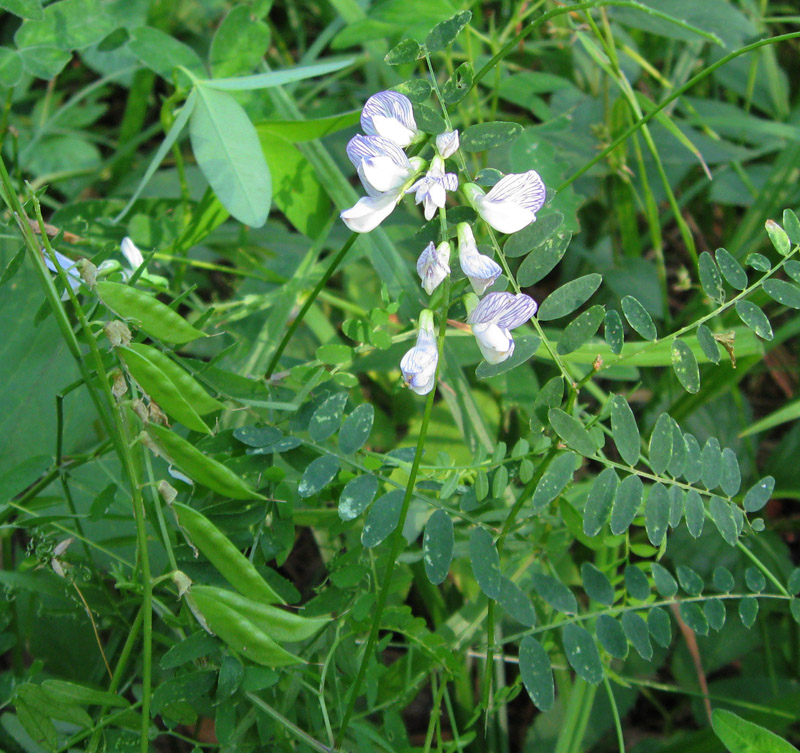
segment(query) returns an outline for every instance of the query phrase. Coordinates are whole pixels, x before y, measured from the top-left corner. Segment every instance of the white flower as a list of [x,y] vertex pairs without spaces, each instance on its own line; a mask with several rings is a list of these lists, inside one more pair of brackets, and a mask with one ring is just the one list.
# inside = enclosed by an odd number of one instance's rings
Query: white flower
[[346,148],[347,154],[357,171],[362,183],[367,191],[383,193],[400,187],[414,173],[415,167],[400,147],[388,139],[381,136],[363,136],[359,134],[352,138]]
[[417,262],[417,271],[422,281],[422,286],[429,296],[439,286],[450,273],[449,261],[450,257],[450,244],[444,241],[437,248],[432,241],[420,255]]
[[[76,265],[78,264],[56,250],[52,250],[55,256],[59,267],[66,272],[69,285],[73,292],[77,293],[80,287],[82,277]],[[52,272],[56,273],[59,271],[46,250],[42,248],[42,255],[46,265]],[[69,296],[65,289],[61,296],[61,300],[67,300]]]
[[486,295],[471,312],[467,320],[471,327],[483,356],[488,363],[495,364],[502,362],[512,355],[515,345],[510,331],[528,321],[536,313],[537,305],[533,299],[524,294],[513,294],[509,292],[494,292]]
[[431,220],[437,209],[445,206],[446,200],[446,191],[455,191],[458,186],[457,174],[444,172],[444,160],[437,155],[433,158],[429,169],[425,176],[407,188],[406,193],[415,192],[415,204],[424,203],[424,215],[426,220]]
[[433,389],[438,361],[438,351],[433,321],[433,313],[426,309],[421,312],[419,323],[419,330],[416,345],[405,354],[401,360],[400,366],[405,384],[419,395],[426,395]]
[[134,271],[143,264],[144,260],[142,253],[134,243],[131,238],[126,236],[123,239],[121,243],[121,251],[130,265],[132,271]]
[[370,97],[364,105],[361,116],[361,126],[365,133],[384,137],[390,140],[400,147],[404,148],[410,145],[417,137],[419,133],[414,118],[412,104],[406,96],[394,91],[382,91]]
[[489,257],[479,253],[477,247],[471,227],[468,223],[459,223],[457,228],[458,236],[458,247],[460,267],[469,280],[475,293],[480,296],[493,284],[502,273],[502,269],[499,264]]
[[443,158],[448,158],[454,154],[459,148],[459,134],[457,129],[453,131],[446,131],[436,136],[435,143],[438,154]]
[[465,188],[468,198],[482,218],[495,229],[504,233],[512,233],[517,232],[536,220],[536,214],[544,204],[546,197],[546,190],[542,179],[534,169],[521,174],[510,174],[505,176],[486,194],[476,184],[467,184]]
[[373,231],[392,212],[404,194],[401,189],[363,197],[352,207],[341,212],[340,217],[347,227],[353,232],[362,233]]

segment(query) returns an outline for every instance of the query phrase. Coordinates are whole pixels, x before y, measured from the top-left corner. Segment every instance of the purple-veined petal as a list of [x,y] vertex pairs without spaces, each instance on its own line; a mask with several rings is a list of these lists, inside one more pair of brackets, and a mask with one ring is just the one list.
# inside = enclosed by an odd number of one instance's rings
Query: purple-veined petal
[[387,192],[379,195],[362,197],[354,206],[341,212],[340,217],[345,224],[351,231],[360,233],[369,232],[377,227],[394,209],[400,197],[398,192]]
[[427,294],[431,295],[436,288],[443,282],[450,273],[449,261],[450,255],[450,248],[448,243],[443,243],[436,247],[432,241],[420,255],[417,262],[417,271],[421,279],[421,283]]
[[486,295],[477,305],[468,318],[467,322],[472,325],[496,322],[502,314],[504,310],[513,304],[515,295],[510,292],[494,292]]
[[401,147],[408,147],[417,135],[417,129],[410,100],[406,96],[394,91],[385,91],[377,93],[369,98],[365,104],[361,116],[361,125],[366,134],[383,136]]
[[448,158],[458,150],[459,146],[459,134],[457,129],[453,131],[448,131],[438,134],[435,139],[436,149],[440,156],[444,158]]
[[526,209],[534,214],[540,210],[546,199],[546,189],[540,176],[534,169],[521,174],[509,174],[503,177],[488,193],[485,198],[490,202],[512,202]]
[[531,297],[524,294],[517,294],[514,298],[513,302],[503,308],[502,312],[497,321],[498,326],[506,330],[510,330],[520,326],[531,319],[538,307],[537,304]]

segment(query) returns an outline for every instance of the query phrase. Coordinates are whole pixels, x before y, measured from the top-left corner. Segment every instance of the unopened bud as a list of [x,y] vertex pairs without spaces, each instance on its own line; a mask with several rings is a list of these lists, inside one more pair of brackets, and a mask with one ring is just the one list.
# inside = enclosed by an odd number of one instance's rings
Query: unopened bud
[[103,325],[104,332],[112,347],[127,346],[131,341],[132,336],[130,331],[126,324],[119,320],[113,320]]
[[96,284],[97,274],[97,268],[93,263],[86,259],[82,259],[77,263],[77,267],[84,282],[91,288]]
[[124,376],[120,370],[116,370],[113,374],[112,379],[112,388],[111,386],[112,395],[118,400],[122,398],[127,392],[128,386]]
[[167,505],[171,505],[173,501],[177,498],[178,491],[165,480],[161,480],[158,485],[158,491],[162,498],[163,498]]

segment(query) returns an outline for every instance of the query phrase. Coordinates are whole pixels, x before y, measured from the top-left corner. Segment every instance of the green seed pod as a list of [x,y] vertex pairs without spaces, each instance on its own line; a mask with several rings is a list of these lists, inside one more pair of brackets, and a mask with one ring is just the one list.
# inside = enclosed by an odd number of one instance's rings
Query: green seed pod
[[236,590],[249,599],[262,603],[284,603],[283,599],[267,584],[255,567],[213,523],[201,513],[181,503],[173,503],[173,508],[178,518],[179,523],[189,536],[193,544],[199,550]]
[[154,347],[138,343],[131,343],[127,347],[145,358],[162,371],[177,388],[196,413],[201,416],[224,408],[223,404],[208,394],[205,390],[190,374],[161,351]]
[[122,318],[132,321],[147,334],[169,343],[182,344],[207,335],[192,326],[173,310],[148,293],[128,285],[107,281],[97,282],[96,289],[104,305]]
[[243,615],[206,593],[196,593],[193,587],[185,598],[200,622],[218,636],[234,650],[254,662],[269,667],[284,666],[303,662],[300,658],[293,655],[284,649]]
[[146,357],[135,350],[120,346],[117,351],[129,372],[142,389],[146,393],[171,417],[193,430],[208,434],[212,434],[211,430],[192,407],[184,398],[183,394],[167,375]]
[[244,500],[267,499],[248,486],[240,477],[221,463],[205,455],[187,441],[168,429],[151,423],[147,426],[147,431],[164,455],[193,480],[227,497]]
[[288,611],[246,598],[232,591],[211,586],[193,585],[191,594],[201,593],[222,603],[241,614],[275,640],[295,642],[305,640],[316,633],[330,622],[330,617],[314,618],[306,618]]

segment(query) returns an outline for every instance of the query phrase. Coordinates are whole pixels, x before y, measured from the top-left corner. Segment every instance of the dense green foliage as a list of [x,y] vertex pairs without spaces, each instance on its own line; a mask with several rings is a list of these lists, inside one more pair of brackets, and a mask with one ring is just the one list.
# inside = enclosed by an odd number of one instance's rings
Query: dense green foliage
[[[135,0],[0,0],[2,114],[0,300],[3,427],[0,442],[0,584],[0,749],[12,753],[175,750],[482,751],[789,752],[800,720],[800,573],[792,502],[800,499],[797,346],[800,264],[798,29],[793,3],[768,0],[311,1]],[[368,98],[389,89],[407,96],[420,134],[410,134],[401,190],[441,163],[459,183],[440,210],[396,194],[383,221],[356,234],[340,220],[362,195],[346,152]],[[463,248],[467,224],[498,270],[480,304],[454,254],[447,273],[431,261],[430,296],[414,271],[420,253]],[[531,175],[544,181],[535,221],[509,233],[488,207],[512,175]],[[478,313],[492,300],[539,306],[513,333],[514,353],[487,351]],[[410,348],[425,361],[421,387],[399,365]],[[435,140],[458,128],[459,149]]]

